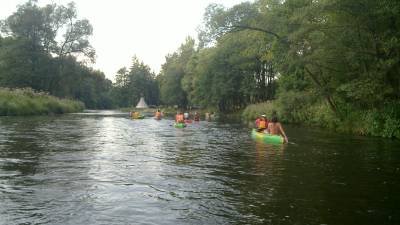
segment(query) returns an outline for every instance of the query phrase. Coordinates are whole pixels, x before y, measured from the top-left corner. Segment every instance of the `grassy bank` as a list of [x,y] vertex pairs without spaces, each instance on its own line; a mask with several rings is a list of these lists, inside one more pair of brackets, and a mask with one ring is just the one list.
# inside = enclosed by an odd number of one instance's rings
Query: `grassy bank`
[[82,102],[66,99],[61,99],[47,94],[42,92],[36,92],[29,88],[23,89],[16,89],[0,88],[0,116],[10,116],[33,115],[58,114],[76,112],[82,111],[84,109],[84,105]]
[[262,103],[250,105],[242,112],[242,120],[247,122],[254,121],[260,114],[266,114],[269,118],[273,110],[276,110],[281,121],[288,123],[295,123],[310,126],[315,126],[327,128],[338,132],[358,134],[368,136],[376,136],[400,139],[400,102],[391,102],[385,103],[380,109],[366,110],[360,110],[347,105],[342,105],[336,113],[332,112],[326,104],[322,103],[318,103],[311,105],[306,105],[299,107],[294,107],[281,104],[283,103],[269,101]]

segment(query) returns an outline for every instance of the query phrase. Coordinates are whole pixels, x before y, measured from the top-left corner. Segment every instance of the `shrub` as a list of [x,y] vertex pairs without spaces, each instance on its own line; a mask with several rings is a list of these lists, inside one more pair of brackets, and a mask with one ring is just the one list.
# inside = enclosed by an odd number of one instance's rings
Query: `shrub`
[[82,111],[84,108],[83,102],[66,99],[62,99],[55,97],[43,92],[37,92],[29,88],[20,89],[16,89],[0,88],[0,115],[36,115],[47,114],[56,113],[54,114],[66,113]]
[[274,110],[276,111],[277,109],[274,103],[275,102],[269,101],[267,102],[263,102],[261,103],[248,105],[242,113],[242,119],[246,121],[252,121],[256,119],[258,117],[263,114],[265,114],[268,116],[270,116]]
[[272,101],[249,105],[242,113],[242,119],[248,122],[255,120],[259,115],[264,114],[270,115],[273,109],[277,111],[281,121],[292,123],[298,123],[306,125],[317,126],[326,128],[340,132],[374,136],[393,138],[391,137],[400,138],[400,102],[387,102],[383,104],[381,108],[376,108],[367,110],[357,108],[349,104],[342,103],[338,105],[338,112],[334,113],[325,102],[321,101],[310,102],[304,101],[299,101],[305,96],[294,95],[287,93],[283,98],[273,102]]

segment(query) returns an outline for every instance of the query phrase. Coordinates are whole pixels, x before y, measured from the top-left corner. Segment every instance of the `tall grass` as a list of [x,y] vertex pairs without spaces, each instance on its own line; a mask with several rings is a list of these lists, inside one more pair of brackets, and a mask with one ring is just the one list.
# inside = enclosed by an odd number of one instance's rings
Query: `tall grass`
[[37,92],[29,88],[19,89],[0,88],[0,116],[10,116],[33,115],[54,114],[58,114],[76,112],[82,111],[84,108],[83,102],[66,99],[61,99],[47,94],[43,92]]
[[268,119],[271,116],[272,112],[277,110],[276,104],[274,102],[270,101],[266,102],[264,102],[256,104],[252,104],[247,106],[242,113],[242,120],[247,121],[252,121],[259,117],[259,116],[264,114],[267,115]]

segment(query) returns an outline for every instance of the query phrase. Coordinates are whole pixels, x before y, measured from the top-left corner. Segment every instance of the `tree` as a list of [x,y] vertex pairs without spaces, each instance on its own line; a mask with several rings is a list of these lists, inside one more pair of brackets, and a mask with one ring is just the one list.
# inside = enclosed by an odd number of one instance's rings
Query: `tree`
[[158,84],[154,74],[150,71],[150,67],[146,65],[135,56],[132,59],[132,64],[129,70],[125,67],[118,70],[116,77],[116,82],[113,89],[113,98],[117,105],[121,107],[136,106],[137,103],[142,95],[144,96],[148,104],[153,105],[159,105],[159,95]]
[[162,66],[162,70],[160,74],[160,90],[161,100],[164,104],[171,105],[177,105],[182,107],[186,107],[188,103],[187,93],[192,87],[190,81],[191,80],[190,75],[186,70],[189,62],[191,58],[195,55],[195,42],[193,38],[188,37],[185,41],[179,48],[176,52],[166,57],[166,62]]
[[60,97],[75,98],[81,100],[90,108],[97,108],[112,107],[110,97],[111,81],[107,80],[102,72],[91,69],[83,63],[78,61],[76,57],[94,60],[94,50],[88,41],[88,37],[92,34],[92,28],[88,20],[78,20],[74,3],[70,3],[66,6],[53,4],[42,7],[37,6],[37,1],[31,0],[19,6],[16,12],[1,22],[0,45],[0,86],[15,87],[30,87],[36,90],[45,91]]
[[[7,18],[3,23],[2,29],[3,33],[13,37],[25,39],[29,41],[31,50],[34,51],[43,50],[49,54],[55,55],[59,57],[63,57],[71,54],[77,56],[82,55],[93,61],[95,56],[95,52],[88,40],[89,36],[92,35],[93,29],[91,25],[87,19],[78,20],[75,4],[71,1],[67,6],[52,4],[47,5],[43,7],[39,7],[34,0],[29,0],[28,2],[18,7],[17,11]],[[64,38],[58,42],[57,39],[60,35]]]

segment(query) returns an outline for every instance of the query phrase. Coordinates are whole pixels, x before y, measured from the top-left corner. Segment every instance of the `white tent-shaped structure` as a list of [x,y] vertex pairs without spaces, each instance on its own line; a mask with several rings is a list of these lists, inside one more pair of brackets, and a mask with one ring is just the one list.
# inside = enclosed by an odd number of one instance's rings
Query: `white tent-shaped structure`
[[136,107],[137,108],[148,108],[148,106],[145,101],[143,96],[142,95]]

